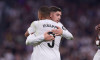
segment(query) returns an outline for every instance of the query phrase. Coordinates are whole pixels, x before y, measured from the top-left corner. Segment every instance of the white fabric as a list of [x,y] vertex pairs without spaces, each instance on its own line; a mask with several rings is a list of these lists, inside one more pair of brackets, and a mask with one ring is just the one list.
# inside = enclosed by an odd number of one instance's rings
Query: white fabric
[[[100,60],[100,49],[98,49],[95,55],[94,56],[93,60]],[[98,39],[96,42],[96,45],[99,45],[100,42]],[[97,47],[99,48],[100,47],[100,46]],[[98,37],[100,37],[99,35]]]
[[96,45],[100,45],[98,44],[100,43],[98,39],[96,42]]
[[[50,31],[53,29],[56,29],[55,26],[60,26],[58,27],[62,28],[62,24],[59,24],[51,20],[39,20],[41,21],[37,21],[33,22],[35,29],[34,28],[35,33],[33,34],[36,35],[29,38],[28,40],[28,37],[26,41],[28,42],[31,38],[32,39],[30,43],[27,44],[31,44],[31,42],[36,42],[36,45],[34,47],[33,54],[32,52],[31,60],[60,60],[60,57],[59,46],[61,38],[61,36],[56,36],[54,42],[55,40],[54,47],[53,48],[49,47],[48,44],[49,42],[51,46],[52,45],[52,41],[48,41],[38,42],[42,40],[40,39],[41,40],[36,39],[38,40],[33,39],[39,36],[44,34],[45,32]],[[65,34],[65,38],[67,35],[67,39],[68,37],[71,38],[73,37],[71,36],[70,36],[67,34]],[[67,31],[67,32],[64,33],[71,33]]]
[[73,38],[72,34],[67,30],[65,31],[64,29],[63,32],[62,36],[69,40],[72,40]]
[[94,56],[93,60],[100,60],[100,50],[98,48],[98,50]]
[[26,41],[26,45],[35,45],[40,42],[42,42],[44,39],[44,35],[41,35],[36,37],[34,34],[30,34],[27,38]]
[[36,26],[35,25],[39,23],[36,21],[34,21],[34,23],[33,21],[28,29],[28,33],[31,34],[35,32],[36,30]]
[[29,27],[28,29],[28,33],[31,34],[35,32],[33,28]]
[[59,26],[63,29],[62,37],[67,38],[65,39],[72,40],[73,39],[73,35],[62,25],[63,24],[59,22],[59,24],[58,22]]

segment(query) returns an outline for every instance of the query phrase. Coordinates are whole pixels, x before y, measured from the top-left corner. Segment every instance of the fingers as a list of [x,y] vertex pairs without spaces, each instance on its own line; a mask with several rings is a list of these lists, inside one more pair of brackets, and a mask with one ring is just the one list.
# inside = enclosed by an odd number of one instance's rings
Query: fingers
[[55,38],[53,37],[51,37],[51,40],[55,40]]
[[47,33],[52,31],[48,31],[45,33]]
[[57,33],[57,29],[53,29],[52,31],[54,35],[55,34]]
[[63,30],[59,27],[57,28],[59,29],[53,29],[52,31],[55,35],[56,33],[56,36],[62,35]]
[[59,36],[59,34],[55,34],[55,36]]
[[55,40],[56,39],[52,36],[48,34],[48,33],[47,31],[44,35],[44,39],[47,41]]
[[52,36],[49,36],[48,41],[54,40],[56,39]]
[[57,29],[61,29],[61,28],[57,26],[56,25]]

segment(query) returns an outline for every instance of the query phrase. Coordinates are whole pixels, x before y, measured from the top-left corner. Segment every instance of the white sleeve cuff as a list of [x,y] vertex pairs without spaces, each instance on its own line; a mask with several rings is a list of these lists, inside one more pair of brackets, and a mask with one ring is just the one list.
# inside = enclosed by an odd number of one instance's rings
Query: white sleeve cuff
[[97,40],[96,43],[96,45],[99,45],[99,40]]

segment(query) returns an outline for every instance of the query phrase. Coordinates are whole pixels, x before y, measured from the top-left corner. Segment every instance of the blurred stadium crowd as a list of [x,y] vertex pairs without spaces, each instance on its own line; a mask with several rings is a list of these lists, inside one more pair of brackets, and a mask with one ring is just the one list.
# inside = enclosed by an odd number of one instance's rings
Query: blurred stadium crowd
[[74,40],[67,40],[63,38],[61,44],[60,48],[61,56],[62,60],[92,60],[93,57],[96,52],[97,48],[96,44],[95,46],[95,41],[96,33],[94,29],[95,26],[100,23],[100,1],[98,0],[2,0],[2,1],[0,0],[0,60],[29,60],[30,58],[31,53],[33,48],[31,47],[33,46],[26,46],[25,43],[25,39],[26,39],[24,35],[25,32],[33,20],[38,20],[37,13],[38,9],[42,6],[56,6],[61,8],[62,10],[62,17],[61,21],[64,25],[74,36]]

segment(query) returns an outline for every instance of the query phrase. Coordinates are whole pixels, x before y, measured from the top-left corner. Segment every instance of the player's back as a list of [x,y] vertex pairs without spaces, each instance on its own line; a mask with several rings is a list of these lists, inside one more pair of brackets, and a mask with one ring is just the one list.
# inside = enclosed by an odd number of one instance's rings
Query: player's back
[[47,20],[42,20],[34,22],[36,23],[36,24],[35,28],[36,26],[35,30],[36,28],[36,33],[34,34],[38,35],[43,34],[48,31],[51,31],[53,29],[57,29],[56,26],[59,25],[55,22],[51,20],[45,19]]
[[[60,60],[60,57],[59,46],[61,38],[61,36],[57,36],[56,35],[55,40],[51,41],[46,41],[42,42],[39,44],[35,46],[34,45],[34,50],[32,56],[33,56],[32,60]],[[34,35],[37,36],[41,35],[48,31],[51,31],[53,29],[57,29],[56,25],[57,26],[59,25],[55,22],[51,20],[39,20],[41,21],[36,21],[35,24],[35,30],[36,28]]]

